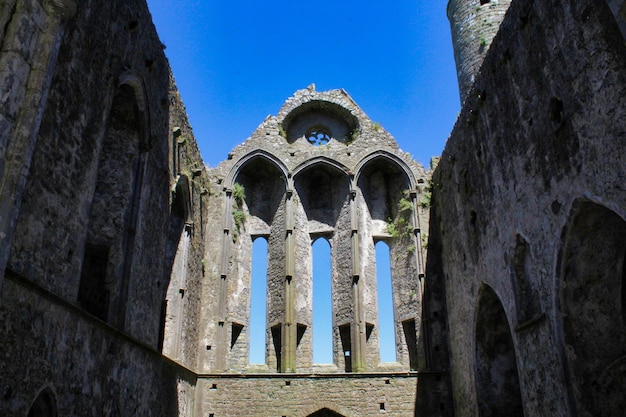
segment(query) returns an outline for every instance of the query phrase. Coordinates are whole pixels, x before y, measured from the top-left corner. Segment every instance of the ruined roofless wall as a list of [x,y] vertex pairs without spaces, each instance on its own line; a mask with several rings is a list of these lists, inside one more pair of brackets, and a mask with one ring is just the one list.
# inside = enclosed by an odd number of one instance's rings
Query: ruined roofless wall
[[[433,177],[434,191],[427,276],[445,283],[449,319],[452,377],[457,416],[477,416],[479,406],[488,403],[481,388],[495,386],[491,380],[478,382],[474,371],[485,364],[474,362],[478,355],[487,360],[476,346],[489,347],[480,332],[504,324],[512,344],[513,362],[519,364],[518,396],[522,397],[525,416],[556,416],[612,414],[609,410],[591,410],[585,400],[594,398],[599,405],[617,407],[615,414],[623,413],[624,332],[619,289],[613,291],[615,280],[623,286],[624,241],[626,157],[624,134],[626,130],[626,49],[613,16],[604,1],[580,0],[514,0],[465,104]],[[490,309],[481,301],[495,298],[495,304],[502,303],[501,313],[490,316],[481,313]],[[587,251],[576,251],[575,242],[593,243]],[[504,377],[501,388],[511,389],[515,378]],[[584,274],[583,286],[569,278],[578,274]],[[504,368],[495,364],[490,371],[497,377]],[[619,393],[610,398],[610,383]],[[502,392],[499,396],[503,401],[512,397]],[[584,343],[591,343],[592,348],[585,350]],[[494,415],[522,415],[513,412]],[[611,382],[611,375],[622,375]]]
[[[421,228],[426,226],[428,172],[403,152],[383,128],[369,119],[343,90],[317,92],[312,85],[290,97],[276,116],[269,116],[247,140],[232,151],[228,159],[210,171],[211,185],[209,216],[218,220],[208,226],[207,281],[202,295],[203,307],[199,363],[202,374],[197,391],[203,414],[221,414],[237,398],[246,398],[246,406],[239,412],[259,416],[270,414],[304,416],[326,407],[348,416],[373,415],[385,411],[409,416],[416,407],[418,373],[409,371],[430,369],[435,375],[428,406],[445,407],[450,403],[438,386],[443,369],[426,362],[424,342],[421,335],[429,330],[422,320]],[[329,240],[332,260],[333,361],[327,364],[314,363],[312,347],[312,287],[311,244],[317,238]],[[381,239],[389,243],[393,276],[397,362],[380,363],[374,243]],[[265,362],[260,364],[249,363],[250,325],[251,251],[253,238],[268,239],[267,306],[265,333]],[[311,130],[329,133],[328,143],[315,146],[306,139]],[[397,234],[390,233],[389,218],[399,221]],[[239,184],[245,189],[245,198],[240,197]],[[401,200],[413,209],[399,208]]]
[[[161,356],[158,350],[161,308],[169,278],[166,262],[167,226],[170,219],[170,192],[177,179],[169,166],[171,150],[167,145],[173,137],[169,119],[171,107],[178,105],[178,97],[168,97],[169,68],[144,1],[77,2],[75,13],[65,17],[59,32],[47,33],[55,21],[47,14],[65,1],[5,1],[1,9],[2,47],[0,68],[1,86],[9,88],[9,100],[2,103],[0,123],[4,135],[5,119],[23,124],[10,135],[4,174],[22,176],[24,190],[3,284],[0,317],[4,325],[0,339],[0,381],[5,399],[0,403],[0,415],[29,415],[29,408],[41,390],[52,393],[58,415],[102,415],[191,416],[195,375]],[[134,235],[132,244],[113,245],[128,252],[126,297],[125,310],[110,304],[106,315],[103,311],[89,312],[80,294],[87,241],[99,232],[92,225],[99,224],[101,229],[119,227],[126,215],[137,220],[114,237]],[[94,198],[111,190],[121,190],[125,196],[135,186],[132,198],[110,199],[110,208],[94,210]],[[110,182],[101,172],[123,173],[130,167],[134,167],[131,174]],[[3,207],[22,196],[1,194]],[[31,139],[32,163],[28,150],[13,151],[26,143],[25,138]],[[201,275],[201,261],[191,264],[191,274]],[[122,263],[98,268],[120,271]],[[111,221],[89,218],[98,212]],[[25,172],[9,170],[16,161]],[[189,149],[194,148],[192,135],[187,134]],[[37,60],[50,57],[47,68]],[[200,156],[188,151],[189,160]],[[128,209],[131,200],[136,202],[134,210]],[[44,96],[40,108],[35,101]],[[104,294],[96,288],[92,295]],[[110,259],[122,260],[116,253]],[[117,291],[117,285],[105,289]]]

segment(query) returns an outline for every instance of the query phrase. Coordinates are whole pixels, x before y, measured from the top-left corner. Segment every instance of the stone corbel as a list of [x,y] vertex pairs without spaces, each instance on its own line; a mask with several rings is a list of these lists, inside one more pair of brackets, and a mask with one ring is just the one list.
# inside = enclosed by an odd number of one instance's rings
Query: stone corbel
[[70,20],[76,13],[77,8],[74,0],[43,0],[43,6],[48,13],[59,18],[60,20],[65,21]]

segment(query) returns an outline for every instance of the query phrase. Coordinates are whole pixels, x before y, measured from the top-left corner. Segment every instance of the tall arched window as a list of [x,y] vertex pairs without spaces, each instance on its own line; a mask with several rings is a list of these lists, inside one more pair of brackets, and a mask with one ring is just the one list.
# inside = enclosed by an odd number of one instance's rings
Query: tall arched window
[[88,233],[83,260],[78,296],[79,303],[87,311],[103,320],[123,328],[124,324],[130,277],[142,179],[141,147],[143,129],[142,116],[134,89],[127,83],[118,88],[113,99],[105,135],[99,157],[98,170],[94,193],[91,204]]
[[331,266],[330,245],[326,239],[320,238],[315,241],[312,246],[313,284],[313,363],[321,364],[324,363],[333,363],[332,305],[331,286]]
[[396,349],[396,343],[395,326],[393,302],[389,246],[384,241],[380,241],[375,244],[376,260],[377,294],[378,294],[378,321],[380,353],[380,362],[397,362]]
[[252,263],[250,322],[250,339],[249,364],[266,364],[266,303],[268,244],[266,238],[255,238],[253,242]]

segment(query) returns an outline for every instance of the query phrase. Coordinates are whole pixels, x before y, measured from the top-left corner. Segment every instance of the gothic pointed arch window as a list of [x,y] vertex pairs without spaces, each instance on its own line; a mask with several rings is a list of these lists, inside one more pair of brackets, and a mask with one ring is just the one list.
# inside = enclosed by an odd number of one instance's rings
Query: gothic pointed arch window
[[27,417],[57,417],[58,413],[57,412],[56,400],[54,394],[50,388],[46,388],[42,391],[41,391],[33,403],[29,410]]
[[120,328],[124,327],[129,282],[132,265],[140,196],[142,187],[144,158],[141,151],[145,146],[145,110],[134,86],[130,83],[124,83],[117,88],[112,101],[103,142],[99,152],[98,171],[91,204],[88,230],[77,300],[84,309],[99,318]]

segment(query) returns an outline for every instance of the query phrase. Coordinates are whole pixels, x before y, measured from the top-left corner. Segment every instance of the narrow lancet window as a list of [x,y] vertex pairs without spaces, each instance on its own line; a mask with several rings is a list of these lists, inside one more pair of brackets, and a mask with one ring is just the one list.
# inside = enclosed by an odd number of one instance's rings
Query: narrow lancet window
[[397,362],[396,349],[396,342],[394,312],[393,303],[390,258],[390,253],[388,245],[381,241],[376,243],[375,247],[376,255],[376,272],[377,280],[379,333],[380,357],[380,362]]
[[322,364],[333,363],[332,312],[331,283],[331,267],[330,244],[324,239],[320,238],[315,241],[312,246],[313,282],[313,363]]
[[250,335],[250,340],[249,363],[254,364],[266,364],[266,302],[267,272],[268,246],[266,238],[256,238],[253,242],[252,265],[251,292]]

